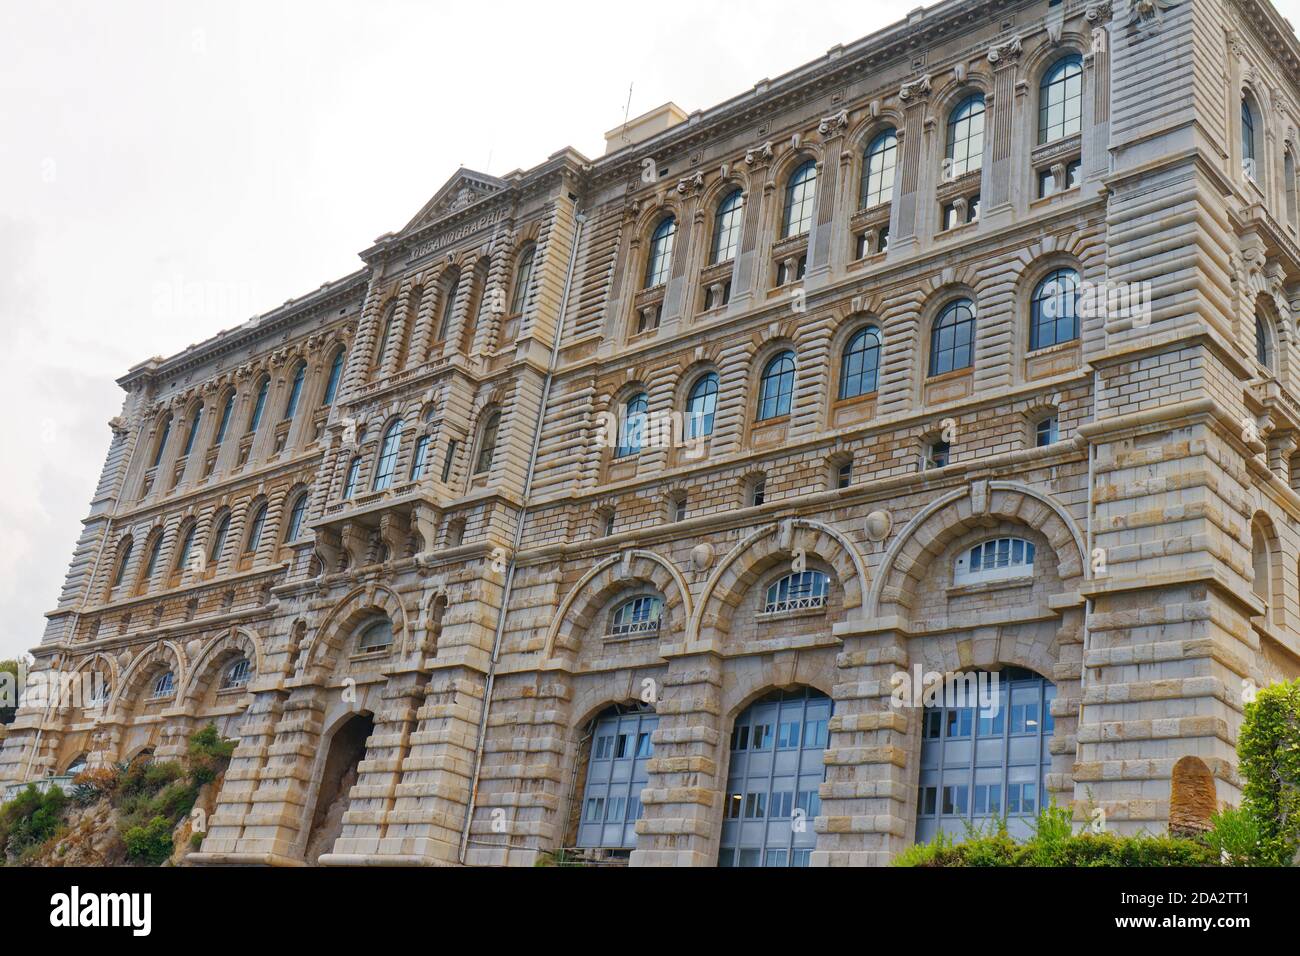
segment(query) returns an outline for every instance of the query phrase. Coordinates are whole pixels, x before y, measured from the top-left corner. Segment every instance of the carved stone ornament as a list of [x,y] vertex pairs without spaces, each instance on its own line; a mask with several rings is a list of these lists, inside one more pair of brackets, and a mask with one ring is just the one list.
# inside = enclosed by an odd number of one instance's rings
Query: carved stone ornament
[[1164,13],[1176,6],[1178,0],[1134,0],[1128,24],[1129,28],[1151,31],[1157,29],[1161,26]]
[[1022,41],[1018,35],[1005,43],[991,48],[987,56],[989,62],[993,64],[1019,57],[1022,51]]
[[770,161],[774,155],[773,143],[769,141],[759,146],[748,149],[745,158],[746,165],[752,166],[761,160],[764,161]]
[[905,102],[928,96],[932,89],[932,80],[930,75],[926,74],[918,79],[903,85],[899,93],[899,99]]
[[849,115],[847,109],[843,109],[834,115],[821,120],[819,126],[819,134],[826,135],[847,128],[849,121]]

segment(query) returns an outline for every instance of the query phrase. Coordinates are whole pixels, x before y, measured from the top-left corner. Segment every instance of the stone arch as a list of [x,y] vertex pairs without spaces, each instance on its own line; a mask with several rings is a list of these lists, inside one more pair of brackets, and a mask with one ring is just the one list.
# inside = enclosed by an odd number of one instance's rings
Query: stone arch
[[637,550],[611,556],[593,567],[563,599],[549,628],[544,646],[543,661],[553,660],[557,653],[575,653],[600,610],[620,591],[637,584],[647,584],[655,587],[664,599],[664,615],[669,628],[676,634],[680,629],[682,642],[689,640],[690,624],[694,611],[690,588],[683,574],[668,560],[650,551]]
[[865,561],[847,535],[828,525],[805,519],[792,519],[759,531],[742,541],[720,562],[703,589],[688,634],[692,641],[717,641],[730,630],[730,614],[764,573],[798,549],[827,563],[834,571],[843,594],[844,608],[850,616],[860,612],[869,589],[869,580]]
[[388,616],[393,625],[399,655],[406,655],[412,647],[412,627],[404,602],[396,592],[385,586],[373,583],[353,591],[332,609],[317,629],[303,658],[308,666],[333,666],[335,656],[354,626],[367,616],[383,614]]
[[1283,555],[1280,539],[1275,524],[1267,514],[1261,511],[1253,515],[1249,524],[1251,563],[1251,583],[1253,592],[1265,606],[1265,619],[1277,626],[1283,626],[1285,601]]
[[187,685],[188,675],[183,650],[173,641],[161,641],[142,651],[125,670],[118,685],[113,688],[107,713],[118,718],[128,716],[122,708],[135,703],[139,692],[155,667],[159,665],[172,667],[175,688],[182,688]]
[[[772,693],[802,688],[815,690],[835,702],[834,689],[837,669],[833,657],[824,654],[825,662],[820,662],[813,657],[804,655],[797,659],[774,663],[771,668],[738,670],[730,681],[724,683],[721,706],[724,737],[720,746],[725,747],[726,734],[742,714],[753,705]],[[771,670],[784,671],[774,677]]]
[[992,520],[1002,519],[1025,525],[1042,533],[1056,552],[1061,579],[1068,590],[1078,590],[1087,572],[1085,539],[1078,525],[1062,504],[1050,496],[1018,482],[981,482],[945,495],[918,513],[898,534],[886,553],[866,606],[866,617],[908,616],[916,586],[933,560],[942,553],[949,542],[966,531]]
[[197,656],[190,670],[189,678],[180,692],[179,699],[185,704],[197,703],[216,674],[215,666],[228,651],[241,651],[252,665],[255,675],[263,675],[265,662],[261,640],[254,632],[246,628],[233,628],[229,633],[211,639]]

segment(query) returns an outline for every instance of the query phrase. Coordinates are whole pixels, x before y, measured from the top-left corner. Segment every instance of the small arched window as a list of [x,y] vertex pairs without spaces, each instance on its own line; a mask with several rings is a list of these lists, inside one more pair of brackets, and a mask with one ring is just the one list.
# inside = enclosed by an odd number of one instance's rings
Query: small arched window
[[719,204],[714,223],[711,263],[718,264],[733,260],[739,251],[743,219],[744,201],[744,192],[738,188],[729,193]]
[[632,599],[619,606],[612,616],[611,635],[615,637],[625,637],[654,634],[660,630],[663,608],[663,600],[656,596],[643,596]]
[[152,699],[158,699],[169,697],[175,693],[174,674],[170,669],[159,675],[155,680],[152,691]]
[[950,176],[954,178],[981,168],[984,148],[985,102],[983,94],[973,94],[957,105],[950,114],[947,126],[946,151]]
[[1268,539],[1260,523],[1257,521],[1252,524],[1252,571],[1253,575],[1252,590],[1267,606],[1270,599],[1271,589],[1271,556]]
[[255,554],[260,544],[266,521],[268,507],[265,502],[259,505],[254,513],[245,545],[244,552],[247,555]]
[[373,490],[378,491],[386,490],[392,485],[401,443],[404,422],[400,418],[391,424],[384,433],[377,462],[373,484]]
[[246,433],[253,434],[259,429],[264,413],[270,385],[270,377],[263,377],[260,382],[253,410]]
[[1241,104],[1241,142],[1243,165],[1246,175],[1252,179],[1256,179],[1257,171],[1257,153],[1256,114],[1249,95],[1244,95]]
[[791,411],[796,369],[795,354],[791,351],[785,351],[770,360],[763,371],[760,383],[758,415],[758,422],[766,421],[789,415]]
[[121,586],[125,578],[126,571],[133,553],[133,539],[127,538],[119,547],[119,555],[112,585],[113,589]]
[[246,687],[250,681],[251,675],[251,664],[247,658],[242,657],[229,664],[224,672],[220,689],[225,690],[241,689]]
[[790,176],[785,193],[782,237],[791,237],[805,234],[810,230],[814,212],[818,171],[815,161],[809,160],[798,167]]
[[1007,537],[983,542],[958,558],[954,570],[954,585],[962,585],[1029,577],[1033,576],[1036,550],[1033,544],[1023,539]]
[[624,458],[639,454],[643,447],[648,419],[648,394],[638,393],[627,400],[624,406],[622,420],[620,424],[620,438],[615,457]]
[[151,468],[156,468],[161,464],[166,448],[169,439],[172,422],[172,416],[168,415],[163,421],[154,456],[152,460]]
[[1043,144],[1079,133],[1082,127],[1083,77],[1082,59],[1077,55],[1071,55],[1058,60],[1044,76],[1040,88],[1039,143]]
[[209,549],[209,561],[215,566],[221,559],[230,528],[231,520],[230,513],[225,513],[217,524],[213,535],[211,547]]
[[290,512],[284,539],[286,544],[296,543],[301,537],[303,525],[310,496],[305,492],[301,492],[295,500]]
[[881,348],[880,330],[874,326],[868,326],[858,332],[850,339],[843,352],[841,367],[839,398],[843,400],[855,398],[876,392],[878,388],[878,378]]
[[1030,350],[1035,351],[1079,339],[1080,329],[1079,314],[1080,282],[1078,273],[1071,269],[1057,269],[1042,280],[1035,289],[1031,303],[1031,317],[1032,321]]
[[864,157],[860,197],[861,208],[870,208],[891,201],[893,197],[898,154],[897,132],[891,127],[877,135],[868,146]]
[[481,475],[489,473],[492,468],[501,420],[501,413],[498,411],[491,414],[483,427],[479,444],[479,451],[476,459],[474,475]]
[[356,456],[350,461],[346,475],[342,496],[345,500],[350,499],[355,495],[359,479],[361,464],[361,460],[360,456]]
[[1256,356],[1258,363],[1271,371],[1273,354],[1272,343],[1268,328],[1268,324],[1263,315],[1257,313],[1255,327],[1256,349]]
[[236,396],[232,391],[227,397],[223,407],[216,435],[214,441],[214,447],[220,447],[225,439],[234,408]]
[[191,418],[184,447],[182,453],[182,457],[188,457],[193,450],[194,446],[202,421],[203,408],[199,406],[195,410]]
[[288,421],[295,417],[301,397],[307,366],[305,362],[300,362],[297,366],[293,377],[289,396],[287,400],[283,420]]
[[677,230],[677,222],[675,217],[669,216],[660,223],[653,233],[650,244],[644,286],[647,290],[665,283],[669,275]]
[[191,523],[185,532],[175,565],[175,572],[180,573],[190,570],[190,563],[193,555],[193,551],[197,530],[197,523]]
[[442,309],[437,340],[441,342],[445,342],[450,332],[451,324],[455,311],[460,280],[460,273],[458,268],[452,268],[446,273],[441,282]]
[[819,571],[806,571],[785,576],[770,586],[767,591],[764,614],[776,614],[825,608],[829,593],[829,580],[827,575]]
[[357,643],[357,652],[361,654],[377,653],[389,650],[393,644],[393,632],[392,623],[386,616],[372,621],[364,626],[359,635]]
[[710,436],[714,430],[719,391],[719,378],[716,373],[710,372],[700,377],[690,391],[686,407],[686,438],[693,439]]
[[526,304],[535,265],[536,245],[530,242],[524,247],[519,256],[515,273],[510,313],[516,315],[523,312]]
[[340,347],[336,352],[331,365],[323,402],[323,406],[327,407],[332,405],[336,399],[344,364],[344,349]]
[[974,337],[976,320],[974,303],[968,299],[959,299],[947,305],[937,318],[932,329],[930,364],[930,376],[936,376],[972,367],[973,361]]

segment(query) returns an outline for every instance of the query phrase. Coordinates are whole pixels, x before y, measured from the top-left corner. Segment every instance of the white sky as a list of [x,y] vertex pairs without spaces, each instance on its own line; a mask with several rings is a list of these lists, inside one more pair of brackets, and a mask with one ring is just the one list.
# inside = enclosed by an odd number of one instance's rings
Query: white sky
[[[0,624],[0,657],[10,657],[40,643],[46,611],[53,608],[111,437],[106,422],[121,409],[116,377],[153,354],[170,354],[360,267],[356,253],[381,234],[401,227],[461,165],[496,174],[535,165],[568,144],[593,157],[603,153],[603,132],[622,121],[631,83],[633,116],[671,99],[688,111],[706,108],[902,18],[921,0],[798,0],[658,0],[653,5],[571,0],[500,0],[467,6],[409,0],[20,2],[5,0],[0,11],[0,403]],[[1282,14],[1300,23],[1300,0],[1274,0]]]

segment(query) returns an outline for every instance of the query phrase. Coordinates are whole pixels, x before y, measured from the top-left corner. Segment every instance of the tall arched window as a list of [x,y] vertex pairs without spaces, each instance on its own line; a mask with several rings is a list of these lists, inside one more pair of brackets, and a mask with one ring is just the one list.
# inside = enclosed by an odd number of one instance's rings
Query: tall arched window
[[372,486],[374,491],[382,491],[388,489],[392,484],[401,442],[404,422],[400,418],[391,424],[385,431],[381,445]]
[[152,460],[151,468],[156,468],[161,464],[170,435],[170,431],[172,423],[172,416],[169,414],[164,420],[162,425],[160,434],[157,442],[154,456]]
[[441,288],[442,304],[441,315],[437,340],[444,343],[447,339],[455,311],[460,280],[460,273],[458,268],[450,268],[440,282]]
[[814,212],[818,171],[815,161],[809,160],[798,167],[790,176],[785,193],[782,237],[791,237],[805,234],[810,230]]
[[984,148],[985,102],[983,94],[973,94],[962,101],[950,113],[947,125],[946,152],[951,176],[956,177],[981,168]]
[[223,406],[220,420],[214,441],[214,447],[220,447],[225,439],[234,408],[236,396],[233,390],[227,397]]
[[658,225],[652,236],[649,248],[644,286],[647,290],[667,282],[670,271],[677,227],[676,217],[669,216]]
[[880,330],[874,326],[868,326],[855,334],[846,345],[842,357],[839,396],[842,401],[877,392],[878,378],[881,348]]
[[225,513],[218,522],[212,537],[212,543],[209,549],[209,561],[214,567],[220,562],[230,528],[231,520],[230,513]]
[[195,409],[190,421],[182,453],[182,457],[188,457],[193,450],[202,420],[203,408],[200,406]]
[[1078,273],[1071,269],[1058,269],[1042,280],[1035,289],[1031,302],[1032,324],[1030,350],[1035,351],[1078,339],[1080,332],[1079,312],[1080,284]]
[[731,737],[729,769],[721,836],[719,867],[768,868],[809,867],[817,842],[816,819],[821,813],[819,789],[826,777],[824,756],[833,708],[832,700],[814,689],[776,692],[760,700],[735,719]]
[[765,421],[789,415],[791,411],[796,369],[795,354],[791,351],[785,351],[770,360],[764,369],[760,382],[758,413],[758,421]]
[[598,718],[590,732],[591,747],[583,792],[577,842],[579,847],[605,849],[633,849],[637,846],[636,822],[644,815],[640,797],[648,782],[648,764],[654,755],[652,736],[658,725],[658,717],[652,713],[615,707],[607,711]]
[[428,455],[432,437],[428,434],[422,434],[417,440],[413,453],[410,472],[410,481],[414,482],[422,479],[426,471]]
[[719,391],[719,379],[717,374],[710,372],[700,377],[690,391],[686,407],[686,438],[695,439],[713,435]]
[[624,406],[620,430],[619,445],[614,456],[620,458],[629,457],[640,453],[644,444],[648,415],[648,394],[638,393],[627,400]]
[[1256,114],[1249,95],[1244,95],[1241,104],[1241,140],[1243,167],[1246,174],[1253,179],[1257,177],[1257,153]]
[[1252,543],[1252,571],[1253,575],[1252,590],[1268,607],[1272,591],[1272,558],[1267,533],[1258,518],[1251,525]]
[[1300,173],[1297,169],[1297,164],[1294,149],[1289,147],[1284,154],[1284,186],[1287,223],[1294,232],[1300,232],[1300,186]]
[[253,410],[247,431],[250,435],[259,429],[264,413],[270,385],[270,377],[264,376],[260,382]]
[[291,510],[284,538],[285,544],[291,544],[296,542],[300,539],[309,499],[307,492],[301,492],[295,500]]
[[929,374],[935,376],[971,367],[973,363],[974,338],[976,317],[974,303],[968,299],[959,299],[946,306],[935,321],[932,329]]
[[715,216],[711,257],[711,264],[717,264],[733,260],[738,254],[742,230],[744,203],[744,192],[738,188],[729,193],[720,203]]
[[331,365],[323,402],[323,406],[327,407],[332,405],[336,399],[344,364],[344,350],[341,346],[336,352]]
[[133,539],[127,538],[118,548],[119,555],[111,587],[115,589],[122,585],[133,551]]
[[519,256],[515,274],[510,312],[513,315],[522,313],[525,307],[534,269],[536,250],[535,244],[530,242],[526,244]]
[[342,496],[345,500],[350,499],[355,495],[359,479],[361,464],[361,456],[355,456],[350,461],[345,478],[344,486]]
[[257,508],[253,515],[244,550],[245,555],[251,555],[256,553],[260,544],[266,521],[268,508],[267,504],[263,502]]
[[1077,55],[1070,55],[1057,61],[1044,76],[1040,88],[1039,131],[1039,143],[1043,144],[1079,133],[1082,127],[1083,78],[1082,59]]
[[175,565],[175,570],[178,574],[189,570],[197,531],[197,523],[191,523],[185,532]]
[[1262,314],[1257,313],[1255,327],[1256,351],[1257,362],[1272,371],[1273,367],[1273,355],[1272,340],[1268,327],[1268,322]]
[[392,338],[397,315],[397,301],[392,301],[387,305],[384,315],[381,332],[373,362],[374,368],[379,369],[384,365],[384,358]]
[[295,417],[301,397],[307,366],[305,362],[300,362],[296,368],[292,382],[283,417],[285,421],[291,420]]
[[489,473],[492,468],[501,420],[501,413],[497,411],[492,413],[484,424],[479,443],[479,450],[476,459],[474,475],[481,475]]
[[155,537],[150,547],[146,564],[140,583],[142,589],[148,586],[156,572],[163,545],[163,534],[159,533]]
[[890,127],[876,136],[868,146],[864,157],[860,197],[861,208],[870,208],[890,201],[893,196],[898,154],[897,132]]

